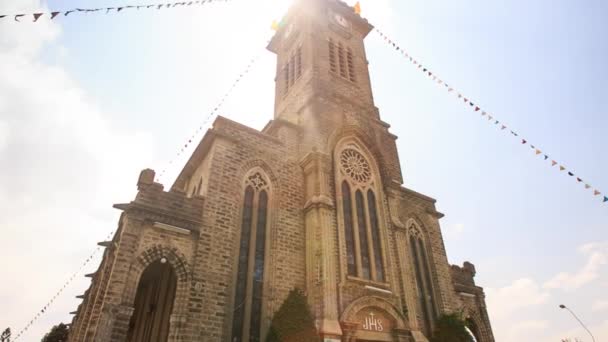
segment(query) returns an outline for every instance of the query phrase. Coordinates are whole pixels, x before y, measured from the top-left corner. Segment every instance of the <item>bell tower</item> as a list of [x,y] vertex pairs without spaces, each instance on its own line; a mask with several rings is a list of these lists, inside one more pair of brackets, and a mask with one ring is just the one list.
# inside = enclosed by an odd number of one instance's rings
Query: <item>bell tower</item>
[[367,60],[364,45],[364,39],[373,28],[369,23],[344,2],[335,0],[298,0],[290,9],[281,22],[278,30],[267,49],[277,54],[275,102],[275,119],[280,118],[296,124],[301,122],[297,115],[305,106],[319,97],[337,99],[341,102],[345,101],[358,108],[365,108],[371,112],[377,112],[374,106]]

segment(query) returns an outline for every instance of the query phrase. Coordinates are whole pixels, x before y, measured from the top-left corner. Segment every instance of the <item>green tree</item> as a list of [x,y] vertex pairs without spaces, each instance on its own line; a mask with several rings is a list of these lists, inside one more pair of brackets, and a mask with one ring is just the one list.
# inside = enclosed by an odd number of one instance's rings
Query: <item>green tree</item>
[[312,314],[307,303],[307,298],[301,290],[296,288],[290,292],[288,296],[274,316],[265,342],[320,342],[320,338],[316,330]]
[[68,338],[68,335],[69,331],[67,325],[60,323],[60,324],[53,327],[50,332],[46,334],[42,340],[42,342],[66,342]]
[[11,330],[10,328],[6,328],[2,333],[0,336],[0,342],[10,342],[11,336]]
[[433,338],[430,340],[433,342],[469,342],[473,340],[466,329],[466,323],[461,314],[455,313],[445,314],[441,316],[437,320]]

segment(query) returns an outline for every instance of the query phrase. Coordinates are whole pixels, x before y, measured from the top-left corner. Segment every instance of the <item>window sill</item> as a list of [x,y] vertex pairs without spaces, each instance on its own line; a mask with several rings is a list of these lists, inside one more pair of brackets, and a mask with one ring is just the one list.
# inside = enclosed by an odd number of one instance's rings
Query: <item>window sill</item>
[[357,82],[355,81],[350,80],[350,78],[344,77],[339,74],[339,72],[333,71],[330,70],[329,73],[333,78],[341,80],[341,81],[349,84],[356,87],[359,87]]
[[346,280],[350,281],[364,285],[367,285],[379,288],[384,290],[388,290],[390,286],[388,283],[373,281],[375,280],[366,279],[348,275]]

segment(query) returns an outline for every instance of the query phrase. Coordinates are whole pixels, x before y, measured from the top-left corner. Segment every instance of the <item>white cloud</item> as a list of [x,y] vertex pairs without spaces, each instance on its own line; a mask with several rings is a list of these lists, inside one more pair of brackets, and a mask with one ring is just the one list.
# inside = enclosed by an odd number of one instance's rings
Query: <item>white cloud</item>
[[570,291],[580,288],[599,278],[601,273],[602,267],[608,264],[608,244],[604,242],[600,243],[592,243],[584,245],[579,248],[580,252],[587,256],[587,260],[584,266],[577,272],[573,273],[565,272],[561,272],[548,281],[544,283],[543,287],[547,289],[558,289]]
[[[154,147],[145,132],[122,132],[97,105],[63,67],[49,64],[42,59],[43,48],[59,48],[57,40],[61,33],[61,28],[49,20],[32,23],[23,19],[23,23],[4,22],[0,24],[0,145],[0,163],[2,170],[0,181],[0,231],[4,232],[0,259],[4,261],[2,278],[12,280],[0,282],[0,301],[3,305],[0,321],[12,328],[14,337],[54,294],[95,248],[95,241],[104,237],[115,228],[117,212],[111,210],[111,203],[131,199],[134,191],[138,171],[148,163]],[[39,339],[54,324],[71,320],[68,312],[74,310],[78,303],[74,298],[88,283],[83,278],[79,278],[21,339],[27,341]],[[15,0],[3,7],[8,12],[18,4],[32,11],[38,8],[39,1]],[[96,262],[92,262],[88,268],[96,267]]]
[[501,338],[496,337],[496,341],[532,341],[536,339],[531,336],[538,335],[546,331],[549,325],[549,321],[545,320],[527,320],[523,321],[515,322],[512,324],[510,324],[507,330]]
[[542,290],[540,286],[534,281],[528,278],[523,278],[515,281],[510,285],[498,289],[490,288],[486,288],[488,307],[490,310],[490,315],[492,319],[501,320],[522,309],[543,304],[548,300],[550,296],[548,292]]
[[608,300],[599,300],[595,302],[594,302],[592,306],[592,310],[596,312],[600,311],[604,311],[608,310]]

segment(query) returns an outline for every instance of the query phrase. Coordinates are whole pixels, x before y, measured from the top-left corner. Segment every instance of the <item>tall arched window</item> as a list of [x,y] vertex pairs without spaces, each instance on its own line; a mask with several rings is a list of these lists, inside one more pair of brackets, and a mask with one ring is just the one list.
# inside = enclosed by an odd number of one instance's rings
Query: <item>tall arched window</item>
[[250,341],[261,341],[262,306],[264,296],[263,292],[266,243],[266,236],[268,221],[269,184],[265,177],[257,171],[247,178],[244,198],[237,270],[232,331],[231,342]]
[[380,220],[378,216],[378,209],[377,198],[375,193],[379,187],[378,180],[373,176],[372,167],[362,153],[352,145],[340,151],[337,156],[338,182],[338,198],[341,198],[341,215],[344,232],[344,240],[346,247],[346,253],[347,275],[379,282],[385,282],[385,275],[380,228]]
[[409,227],[409,244],[414,273],[416,281],[419,316],[422,322],[424,334],[429,338],[432,334],[434,322],[436,318],[436,306],[433,288],[431,271],[429,267],[428,257],[420,228],[413,224]]

